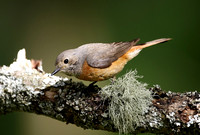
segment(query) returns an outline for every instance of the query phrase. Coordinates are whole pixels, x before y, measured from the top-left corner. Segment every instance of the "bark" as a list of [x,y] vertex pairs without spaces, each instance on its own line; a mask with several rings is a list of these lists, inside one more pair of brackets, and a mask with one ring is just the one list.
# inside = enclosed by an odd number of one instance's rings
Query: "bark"
[[[115,132],[119,132],[120,130],[116,125],[116,124],[110,116],[110,105],[112,98],[107,98],[103,97],[101,91],[103,89],[95,85],[86,86],[82,83],[55,76],[51,76],[49,73],[45,73],[42,69],[41,61],[31,60],[27,60],[25,57],[25,49],[18,52],[17,60],[8,67],[4,66],[0,68],[0,115],[6,114],[11,112],[20,111],[29,112],[44,115],[68,123],[74,124],[85,129],[105,130]],[[164,92],[159,86],[155,86],[149,89],[152,96],[151,104],[149,104],[148,111],[141,115],[144,120],[142,124],[135,126],[134,130],[129,130],[129,133],[135,134],[147,132],[159,134],[200,134],[200,92],[188,92],[184,93]],[[124,133],[122,130],[120,133]]]

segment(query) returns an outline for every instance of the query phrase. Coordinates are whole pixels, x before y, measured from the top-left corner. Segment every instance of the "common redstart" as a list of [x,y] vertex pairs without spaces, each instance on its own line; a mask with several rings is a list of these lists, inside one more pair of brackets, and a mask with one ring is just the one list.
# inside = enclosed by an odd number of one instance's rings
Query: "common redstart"
[[57,72],[61,71],[68,75],[73,76],[74,76],[79,79],[90,81],[100,81],[108,79],[115,76],[118,73],[122,70],[128,61],[129,61],[139,54],[139,53],[142,49],[156,44],[165,42],[171,39],[169,38],[163,38],[159,39],[148,42],[141,44],[137,44],[137,42],[141,39],[136,39],[132,41],[128,42],[100,43],[95,43],[85,44],[75,49],[72,49],[66,50],[58,55],[55,64],[56,68],[52,73],[52,75],[56,74]]

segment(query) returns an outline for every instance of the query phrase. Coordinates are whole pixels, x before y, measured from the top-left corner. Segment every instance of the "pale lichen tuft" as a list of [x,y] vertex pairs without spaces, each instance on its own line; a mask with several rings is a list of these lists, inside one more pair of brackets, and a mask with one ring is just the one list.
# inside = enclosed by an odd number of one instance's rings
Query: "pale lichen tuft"
[[111,102],[110,101],[109,110],[109,115],[113,121],[114,125],[116,126],[119,131],[119,133],[129,133],[134,132],[136,128],[142,126],[143,128],[146,122],[145,117],[145,113],[147,113],[150,105],[152,104],[152,99],[151,92],[146,88],[148,84],[139,82],[137,79],[142,77],[137,75],[137,71],[135,70],[136,71],[131,71],[126,74],[120,78],[119,78],[113,83],[107,86],[103,87],[101,93],[104,98],[109,98]]

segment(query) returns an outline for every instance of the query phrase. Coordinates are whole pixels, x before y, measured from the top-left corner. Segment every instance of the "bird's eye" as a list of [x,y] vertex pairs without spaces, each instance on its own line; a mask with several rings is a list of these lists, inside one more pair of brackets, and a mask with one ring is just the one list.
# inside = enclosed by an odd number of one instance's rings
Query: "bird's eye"
[[64,62],[66,65],[68,63],[68,59],[65,59]]

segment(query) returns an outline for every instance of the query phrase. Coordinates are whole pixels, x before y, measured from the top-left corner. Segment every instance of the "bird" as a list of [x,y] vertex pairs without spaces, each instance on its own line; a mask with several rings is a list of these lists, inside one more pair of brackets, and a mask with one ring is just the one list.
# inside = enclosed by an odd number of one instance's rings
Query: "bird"
[[156,44],[163,43],[167,41],[171,40],[171,38],[162,38],[144,43],[140,44],[137,44],[140,39],[138,38],[132,41],[124,42],[102,43],[91,43],[82,45],[77,48],[73,49],[66,50],[61,53],[57,56],[55,64],[56,68],[50,75],[54,75],[60,71],[70,76],[74,76],[79,79],[83,80],[96,82],[99,81],[107,80],[107,79],[115,77],[120,71],[122,71],[127,62],[137,56],[142,49]]

